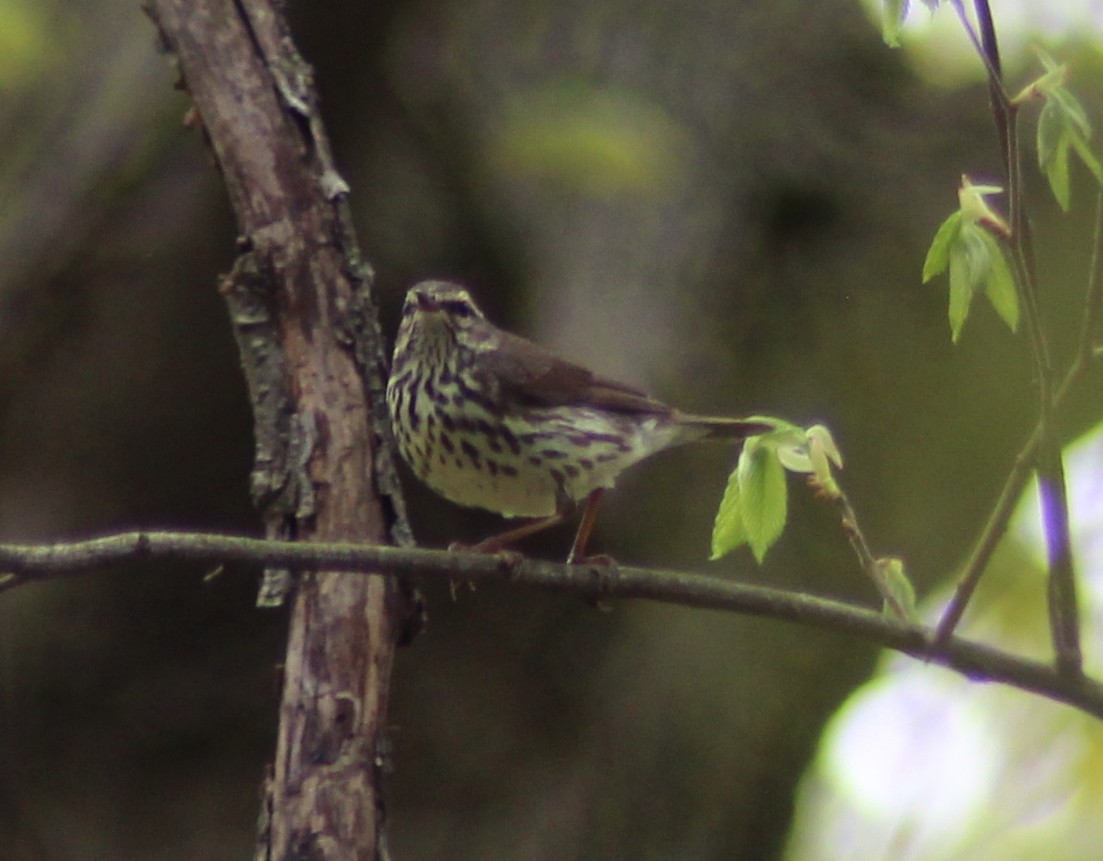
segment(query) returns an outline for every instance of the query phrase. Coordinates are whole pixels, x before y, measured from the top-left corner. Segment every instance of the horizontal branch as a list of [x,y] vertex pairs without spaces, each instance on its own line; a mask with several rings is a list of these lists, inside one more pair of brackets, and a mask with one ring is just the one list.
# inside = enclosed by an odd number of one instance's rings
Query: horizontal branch
[[933,628],[886,618],[878,612],[804,594],[733,582],[715,576],[621,566],[567,565],[526,559],[514,554],[489,555],[356,544],[294,543],[225,535],[166,532],[128,532],[78,542],[43,545],[0,545],[0,592],[38,580],[85,573],[104,564],[156,558],[208,563],[245,562],[303,570],[363,572],[441,577],[464,582],[504,581],[596,599],[629,598],[771,618],[854,635],[876,644],[951,669],[975,681],[999,682],[1070,705],[1103,719],[1103,684],[1087,677],[1063,675],[1052,666],[1016,656],[987,645],[955,636],[937,644]]

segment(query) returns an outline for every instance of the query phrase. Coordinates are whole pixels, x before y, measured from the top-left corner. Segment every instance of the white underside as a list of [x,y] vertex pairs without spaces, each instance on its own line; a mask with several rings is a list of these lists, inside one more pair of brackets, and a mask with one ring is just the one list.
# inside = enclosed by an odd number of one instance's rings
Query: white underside
[[[507,449],[489,456],[496,469],[491,469],[484,459],[479,469],[470,458],[459,453],[461,448],[457,441],[456,453],[443,456],[439,448],[418,471],[424,480],[440,494],[459,504],[491,510],[508,517],[544,517],[557,513],[565,501],[580,502],[596,489],[612,487],[619,474],[645,457],[674,443],[679,429],[654,418],[647,419],[637,425],[635,419],[628,423],[631,428],[626,438],[624,424],[597,411],[589,411],[584,415],[572,414],[569,424],[554,409],[548,412],[557,414],[548,424],[562,423],[564,439],[543,440],[525,446],[526,455],[515,455]],[[552,450],[572,452],[568,457],[555,459],[540,455],[541,465],[531,464],[527,455],[532,445],[537,452]],[[628,450],[622,452],[616,444],[600,439],[604,434],[625,438]],[[518,437],[532,424],[507,421],[507,426]],[[573,445],[570,440],[577,437],[589,437],[592,441],[586,446]],[[486,442],[471,440],[477,448],[484,451]],[[509,469],[516,469],[516,475],[507,474]],[[462,441],[465,437],[460,433],[455,439]]]

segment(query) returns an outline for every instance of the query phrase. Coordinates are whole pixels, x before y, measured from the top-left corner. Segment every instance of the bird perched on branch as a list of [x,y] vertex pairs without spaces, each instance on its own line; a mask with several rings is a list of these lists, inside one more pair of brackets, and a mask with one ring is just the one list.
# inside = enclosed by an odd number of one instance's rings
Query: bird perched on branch
[[427,281],[412,286],[405,299],[386,395],[398,449],[415,474],[439,494],[460,505],[486,509],[510,517],[535,518],[530,522],[487,539],[469,549],[488,553],[561,521],[582,502],[586,506],[567,562],[584,562],[586,544],[595,519],[600,496],[626,468],[666,448],[703,440],[738,440],[771,429],[761,422],[686,414],[652,398],[639,389],[597,375],[489,322],[464,288],[451,282]]

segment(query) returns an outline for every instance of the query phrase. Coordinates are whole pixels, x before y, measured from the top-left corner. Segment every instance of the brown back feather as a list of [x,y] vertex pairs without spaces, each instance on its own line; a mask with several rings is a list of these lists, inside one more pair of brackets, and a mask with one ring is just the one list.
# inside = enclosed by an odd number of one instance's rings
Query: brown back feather
[[539,406],[589,406],[627,413],[665,415],[673,413],[672,408],[652,398],[638,388],[599,376],[586,368],[567,361],[531,341],[502,331],[500,349],[489,351],[482,358],[492,375],[497,377],[503,394],[524,403]]

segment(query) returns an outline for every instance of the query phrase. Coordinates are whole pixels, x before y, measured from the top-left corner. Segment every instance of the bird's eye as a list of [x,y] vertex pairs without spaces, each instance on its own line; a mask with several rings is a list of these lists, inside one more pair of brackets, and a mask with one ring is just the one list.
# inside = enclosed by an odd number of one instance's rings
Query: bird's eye
[[474,316],[474,310],[470,303],[460,300],[454,300],[449,302],[445,305],[450,314],[458,318],[469,318]]

